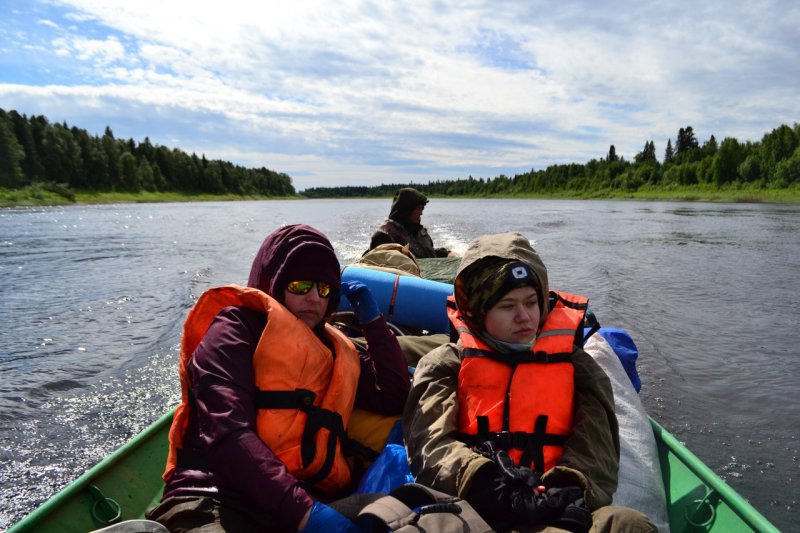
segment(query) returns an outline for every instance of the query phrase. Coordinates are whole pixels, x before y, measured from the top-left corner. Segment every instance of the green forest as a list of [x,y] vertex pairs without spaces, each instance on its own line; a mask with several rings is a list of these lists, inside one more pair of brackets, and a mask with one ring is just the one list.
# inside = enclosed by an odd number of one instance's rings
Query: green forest
[[0,109],[0,188],[11,189],[38,187],[69,197],[74,191],[165,192],[180,192],[189,194],[283,196],[294,196],[296,192],[288,175],[264,168],[250,169],[220,160],[207,160],[204,156],[190,155],[180,150],[152,144],[148,138],[137,144],[133,139],[116,139],[108,126],[102,136],[91,136],[85,130],[58,123],[51,123],[43,116],[24,116],[13,110],[8,112]]
[[116,139],[108,126],[102,136],[92,136],[84,130],[61,123],[51,123],[43,116],[30,116],[0,109],[0,192],[24,190],[35,197],[45,191],[74,202],[79,192],[125,193],[134,198],[170,193],[216,197],[224,196],[334,198],[391,196],[399,187],[412,185],[430,196],[472,196],[629,197],[646,193],[645,197],[678,197],[675,191],[700,190],[707,196],[715,191],[745,191],[758,201],[767,190],[777,199],[800,199],[800,124],[778,126],[756,142],[741,142],[730,136],[718,142],[714,135],[701,144],[690,125],[680,128],[674,141],[668,138],[660,159],[654,140],[644,141],[642,150],[630,161],[617,155],[613,143],[603,157],[584,163],[559,164],[515,175],[430,181],[426,184],[393,183],[374,186],[336,186],[308,188],[298,195],[289,175],[264,168],[252,169],[154,144],[147,138],[138,143],[131,139]]
[[[552,165],[542,170],[533,170],[510,177],[503,175],[488,179],[468,177],[464,179],[431,181],[426,184],[412,184],[416,188],[428,195],[459,196],[505,196],[618,197],[641,191],[649,191],[653,197],[658,192],[699,189],[705,191],[738,189],[746,191],[773,190],[789,192],[800,188],[800,123],[791,127],[783,125],[764,135],[760,142],[741,142],[730,136],[718,142],[714,135],[700,145],[692,126],[679,129],[675,143],[668,139],[660,162],[653,139],[644,142],[642,150],[630,161],[618,156],[612,144],[605,157],[582,164],[577,163]],[[372,187],[360,186],[307,188],[302,194],[310,198],[389,196],[405,184],[386,184]]]

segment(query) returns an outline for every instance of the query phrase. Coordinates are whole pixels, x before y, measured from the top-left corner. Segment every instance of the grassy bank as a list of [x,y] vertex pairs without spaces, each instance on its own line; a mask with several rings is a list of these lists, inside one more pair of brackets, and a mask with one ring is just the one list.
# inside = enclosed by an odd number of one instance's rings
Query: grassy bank
[[[529,198],[552,199],[620,199],[687,202],[698,201],[737,203],[765,203],[800,204],[800,188],[775,189],[743,188],[736,187],[718,188],[697,185],[693,186],[673,187],[656,189],[644,187],[636,191],[611,190],[589,191],[561,191],[538,194],[502,194],[473,196],[477,198]],[[295,199],[303,199],[302,195],[291,197],[272,197],[249,195],[231,195],[192,194],[173,192],[141,192],[135,193],[117,192],[77,191],[55,187],[35,185],[22,189],[0,189],[0,207],[23,206],[42,206],[86,204],[187,202]],[[447,198],[447,196],[431,195],[435,198]]]
[[[579,190],[547,192],[538,194],[500,194],[471,196],[477,198],[501,198],[556,199],[587,199],[659,201],[698,202],[745,203],[800,204],[800,188],[774,189],[746,188],[730,187],[718,189],[705,186],[683,186],[658,189],[644,187],[636,191],[614,190],[609,189],[603,190],[583,191]],[[447,198],[447,195],[430,195],[434,198]]]
[[780,189],[776,188],[764,189],[753,187],[738,187],[732,186],[719,188],[698,185],[691,186],[677,187],[673,189],[654,189],[642,188],[632,194],[631,198],[643,200],[700,201],[746,203],[775,203],[796,204],[800,203],[800,187]]
[[301,197],[272,197],[253,195],[231,195],[191,194],[175,192],[153,192],[145,191],[136,193],[124,192],[109,192],[58,190],[54,191],[42,186],[32,186],[21,189],[8,190],[0,188],[0,207],[23,206],[46,206],[84,204],[141,203],[188,202],[215,201],[269,200],[282,199],[298,199]]

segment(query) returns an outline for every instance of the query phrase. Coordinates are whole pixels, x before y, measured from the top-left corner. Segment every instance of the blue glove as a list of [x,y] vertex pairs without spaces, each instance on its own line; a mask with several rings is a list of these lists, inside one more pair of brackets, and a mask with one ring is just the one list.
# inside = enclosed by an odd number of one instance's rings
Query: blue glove
[[363,325],[373,321],[381,315],[380,311],[368,287],[363,282],[352,280],[341,283],[340,291],[348,300],[352,306],[358,322]]
[[304,533],[313,533],[317,532],[326,533],[360,533],[360,529],[349,519],[334,509],[316,500],[312,508],[306,527],[300,531]]

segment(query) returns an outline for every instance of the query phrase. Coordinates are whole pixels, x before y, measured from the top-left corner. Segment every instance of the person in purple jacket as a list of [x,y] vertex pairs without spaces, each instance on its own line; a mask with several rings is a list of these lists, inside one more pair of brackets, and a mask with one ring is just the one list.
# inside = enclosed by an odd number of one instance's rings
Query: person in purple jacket
[[[405,357],[366,286],[358,282],[341,283],[340,265],[330,242],[320,231],[302,224],[282,227],[266,237],[253,262],[247,287],[230,286],[211,289],[201,296],[187,318],[182,339],[180,373],[184,399],[177,410],[170,433],[170,452],[164,477],[166,485],[162,502],[146,515],[175,531],[292,531],[347,530],[354,525],[327,504],[354,488],[345,456],[345,430],[354,405],[384,415],[401,415],[410,386]],[[336,308],[341,294],[350,300],[367,340],[367,352],[359,354],[350,340],[324,321]]]

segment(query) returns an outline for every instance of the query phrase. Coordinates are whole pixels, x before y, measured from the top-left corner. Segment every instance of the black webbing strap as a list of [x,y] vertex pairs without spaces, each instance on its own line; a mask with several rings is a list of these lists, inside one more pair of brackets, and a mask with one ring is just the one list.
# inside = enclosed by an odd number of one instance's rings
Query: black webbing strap
[[313,485],[327,477],[333,466],[337,441],[345,437],[345,430],[341,416],[335,412],[316,407],[312,407],[307,413],[307,420],[301,444],[301,455],[303,459],[304,466],[312,461],[316,451],[315,437],[318,431],[323,428],[329,429],[329,433],[327,441],[325,461],[319,471],[307,479],[306,482]]
[[536,420],[533,433],[529,434],[528,441],[525,446],[521,448],[524,451],[519,463],[523,466],[533,465],[532,469],[541,475],[545,473],[544,446],[559,446],[563,447],[567,439],[567,435],[548,434],[546,431],[548,416],[544,415],[539,415]]
[[307,418],[301,441],[301,458],[303,467],[307,467],[313,460],[316,454],[316,435],[320,429],[328,429],[329,433],[326,445],[326,455],[322,468],[304,482],[312,485],[326,478],[332,469],[335,457],[336,445],[338,440],[344,440],[346,436],[343,422],[340,414],[329,410],[314,406],[315,392],[304,389],[297,389],[293,391],[266,391],[258,390],[256,394],[256,408],[261,409],[298,409],[306,414]]
[[480,443],[491,439],[489,437],[490,433],[489,428],[489,416],[478,416],[476,420],[477,422],[477,437]]
[[572,362],[572,353],[566,353],[549,354],[543,351],[535,352],[528,350],[505,353],[493,352],[489,352],[476,348],[463,348],[462,355],[464,358],[471,357],[485,357],[511,365],[515,365],[525,363],[549,363]]
[[312,406],[316,396],[314,392],[306,389],[298,389],[291,391],[267,391],[257,390],[255,401],[257,409],[298,409],[303,411]]
[[499,449],[508,451],[514,449],[524,451],[520,461],[520,466],[532,465],[533,470],[540,474],[544,474],[544,446],[564,446],[568,437],[567,435],[551,434],[546,433],[547,415],[538,415],[534,427],[534,432],[488,432],[488,417],[477,417],[478,431],[477,435],[459,434],[458,439],[470,446],[477,446],[487,441],[491,441]]
[[584,302],[574,302],[566,299],[562,297],[557,293],[551,290],[549,296],[549,300],[550,310],[554,307],[555,303],[559,301],[566,307],[579,310],[588,310],[588,303]]

